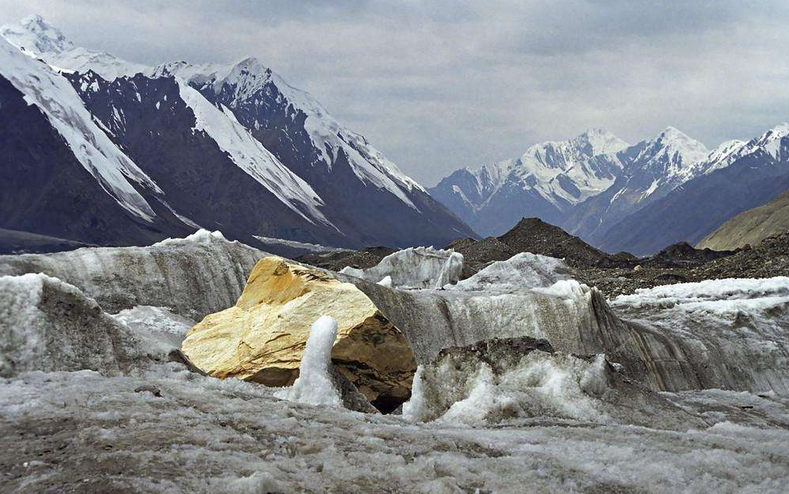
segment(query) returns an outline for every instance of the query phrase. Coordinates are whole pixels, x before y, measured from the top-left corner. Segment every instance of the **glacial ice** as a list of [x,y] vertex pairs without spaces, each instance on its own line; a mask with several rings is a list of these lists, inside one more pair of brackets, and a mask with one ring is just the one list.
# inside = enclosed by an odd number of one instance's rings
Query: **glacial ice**
[[147,352],[163,358],[168,355],[174,350],[179,350],[186,333],[195,325],[195,321],[175,314],[165,307],[137,306],[131,309],[125,309],[116,314],[109,315],[123,325],[133,334],[143,341],[143,345]]
[[446,289],[465,292],[482,292],[488,295],[517,293],[536,288],[546,288],[559,282],[570,279],[573,273],[569,267],[562,260],[532,253],[519,253],[506,261],[496,262],[491,264],[471,277],[458,283],[454,286]]
[[717,388],[758,392],[789,392],[789,309],[787,304],[789,288],[786,277],[767,280],[714,280],[696,284],[661,287],[614,300],[611,307],[599,291],[570,279],[572,273],[562,261],[529,254],[521,254],[508,260],[495,263],[472,277],[444,290],[394,290],[351,277],[342,278],[356,284],[376,305],[388,320],[407,335],[419,364],[429,363],[443,348],[467,345],[492,338],[529,337],[548,340],[558,353],[583,355],[606,354],[612,364],[621,366],[623,373],[657,391],[676,391]]
[[450,250],[442,250],[429,247],[416,247],[398,251],[382,259],[378,265],[364,270],[351,267],[343,268],[340,273],[349,275],[372,282],[379,282],[389,277],[392,287],[401,288],[434,288],[439,289],[447,285],[455,283],[459,280],[463,270],[463,255]]
[[[524,336],[547,339],[560,350],[569,353],[589,354],[606,353],[601,345],[590,345],[578,338],[582,329],[599,326],[593,305],[593,290],[574,281],[567,281],[575,288],[554,293],[539,291],[566,279],[571,272],[561,260],[530,254],[520,254],[507,261],[495,263],[468,279],[442,289],[406,290],[391,289],[377,284],[364,282],[357,277],[338,275],[342,280],[356,284],[394,325],[406,334],[414,350],[418,363],[428,363],[441,349],[452,346],[461,346],[496,337],[502,338]],[[370,279],[378,282],[381,272]]]
[[642,328],[649,337],[645,340],[648,351],[654,352],[653,361],[659,362],[667,360],[652,339],[669,340],[676,360],[684,366],[693,367],[693,372],[673,372],[668,377],[676,380],[671,390],[715,388],[789,394],[789,277],[777,277],[767,279],[728,279],[662,286],[637,291],[634,295],[620,296],[611,302],[612,308],[633,326]]
[[[257,251],[202,233],[191,240],[145,248],[85,249],[66,255],[0,257],[0,269],[8,271],[46,267],[78,280],[103,298],[98,304],[73,286],[39,273],[0,277],[0,329],[3,364],[13,360],[17,367],[0,375],[0,461],[6,489],[22,492],[69,490],[145,492],[372,492],[384,488],[395,492],[512,492],[514,485],[536,492],[721,492],[784,493],[789,477],[789,399],[776,384],[759,395],[744,391],[714,390],[654,393],[632,381],[635,362],[655,367],[639,376],[664,378],[667,388],[692,374],[701,386],[717,382],[711,377],[744,368],[779,384],[787,366],[776,357],[785,347],[787,279],[737,280],[657,288],[614,300],[612,312],[599,292],[571,280],[562,262],[524,255],[447,289],[399,290],[339,274],[359,285],[406,334],[423,360],[402,417],[354,413],[335,406],[317,406],[276,398],[278,391],[233,379],[219,380],[189,372],[180,364],[158,359],[192,322],[182,314],[198,312],[209,304],[184,300],[194,295],[171,270],[222,272],[254,262]],[[505,368],[496,369],[497,362],[467,361],[463,370],[444,364],[442,379],[431,379],[429,361],[441,347],[527,334],[545,336],[555,348],[609,349],[613,351],[532,351]],[[323,321],[308,345],[305,367],[326,370],[327,348],[334,338],[330,321]],[[224,281],[196,278],[205,290],[227,290],[244,285],[235,274]],[[313,385],[326,375],[303,370],[303,390],[324,392],[333,388]],[[144,285],[148,302],[170,297],[168,304],[143,304],[127,294],[137,292]],[[435,412],[436,382],[447,406]],[[69,271],[89,264],[96,265],[91,274]],[[149,265],[160,263],[158,274],[144,276]],[[740,361],[739,347],[748,349],[750,361]],[[111,317],[101,310],[106,304],[119,312]],[[43,360],[41,347],[58,353]],[[732,383],[748,385],[749,381],[738,374]],[[41,345],[54,336],[56,345]]]
[[141,306],[169,307],[173,313],[195,320],[233,305],[243,290],[247,277],[258,260],[267,254],[238,242],[227,241],[220,233],[201,230],[183,239],[169,239],[147,247],[121,247],[87,248],[61,253],[0,256],[0,275],[19,275],[27,273],[45,273],[77,287],[100,304],[105,311],[114,312]]
[[319,406],[341,407],[340,397],[329,376],[329,366],[331,362],[331,351],[338,332],[338,325],[336,320],[329,316],[322,316],[312,325],[299,368],[299,375],[291,387],[284,388],[277,392],[276,396],[287,400]]
[[145,357],[142,342],[119,323],[104,313],[95,301],[87,297],[78,289],[59,280],[43,274],[27,274],[20,276],[0,276],[0,376],[11,376],[25,371],[40,370],[46,371],[91,369],[114,374],[128,368],[136,361]]

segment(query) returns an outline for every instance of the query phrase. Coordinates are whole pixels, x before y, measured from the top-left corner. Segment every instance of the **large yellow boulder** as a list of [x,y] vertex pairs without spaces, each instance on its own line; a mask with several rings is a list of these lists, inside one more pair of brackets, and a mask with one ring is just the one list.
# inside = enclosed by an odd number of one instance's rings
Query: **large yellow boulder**
[[220,378],[233,377],[273,386],[288,386],[296,379],[302,355],[312,323],[324,314],[332,317],[338,322],[338,335],[332,351],[332,363],[373,403],[384,409],[395,406],[409,397],[411,384],[416,365],[413,353],[404,335],[383,317],[371,300],[352,284],[341,282],[315,269],[299,265],[271,255],[260,260],[251,273],[244,291],[234,307],[207,316],[188,332],[181,348],[196,366],[209,374]]

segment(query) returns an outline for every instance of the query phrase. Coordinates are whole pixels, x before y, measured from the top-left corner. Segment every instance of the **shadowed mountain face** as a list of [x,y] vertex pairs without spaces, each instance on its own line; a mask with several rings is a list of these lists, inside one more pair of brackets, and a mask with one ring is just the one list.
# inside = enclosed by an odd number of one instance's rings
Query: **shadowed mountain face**
[[231,156],[220,147],[212,135],[204,130],[196,130],[197,122],[194,109],[181,98],[179,83],[172,77],[151,78],[138,74],[131,78],[120,78],[109,82],[90,72],[67,76],[84,101],[88,110],[112,136],[114,140],[163,190],[166,201],[188,222],[213,230],[222,230],[229,236],[254,243],[253,232],[270,232],[272,237],[297,237],[332,243],[342,242],[342,236],[324,225],[310,220],[287,206],[279,198],[233,162]]
[[275,73],[255,59],[250,58],[228,67],[169,64],[154,69],[154,74],[172,74],[183,78],[209,101],[218,107],[228,108],[243,126],[293,172],[309,184],[326,204],[325,213],[344,235],[358,239],[355,244],[370,245],[443,244],[449,237],[456,238],[460,233],[474,235],[470,228],[429,195],[422,187],[401,172],[363,137],[347,129],[331,117],[321,105],[308,94],[290,86]]
[[[67,143],[37,106],[28,104],[23,94],[6,79],[0,75],[0,154],[3,158],[3,165],[0,169],[0,227],[17,232],[2,236],[10,241],[17,237],[17,248],[30,244],[21,233],[25,231],[66,239],[78,239],[90,243],[143,243],[155,241],[167,232],[189,233],[189,229],[157,202],[151,202],[153,208],[159,213],[153,222],[146,222],[132,214],[111,197],[73,155]],[[10,251],[15,250],[14,246],[4,242],[4,248]]]
[[[311,96],[292,87],[253,58],[226,65],[192,66],[181,62],[152,69],[74,46],[58,30],[36,16],[1,30],[11,43],[2,40],[4,95],[33,100],[40,116],[36,136],[28,138],[12,132],[3,136],[6,181],[0,186],[2,204],[20,195],[37,206],[15,199],[16,211],[4,215],[0,227],[97,244],[145,244],[171,236],[181,236],[200,227],[223,231],[229,236],[258,246],[257,237],[270,237],[344,247],[442,244],[460,236],[475,236],[472,230],[363,139],[337,122]],[[50,178],[54,168],[65,170],[76,164],[82,169],[69,177],[70,186],[31,190]],[[8,126],[22,118],[23,106],[4,104],[0,111]],[[33,142],[47,133],[66,142],[42,150]],[[61,73],[34,58],[72,72]],[[80,201],[80,196],[91,196],[93,202]]]

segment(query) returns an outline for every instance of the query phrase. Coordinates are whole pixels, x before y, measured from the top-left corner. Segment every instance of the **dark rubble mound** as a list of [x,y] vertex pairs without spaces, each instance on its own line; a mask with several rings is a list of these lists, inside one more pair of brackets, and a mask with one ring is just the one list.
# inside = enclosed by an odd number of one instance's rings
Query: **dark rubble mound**
[[470,273],[464,273],[464,277],[482,269],[491,263],[497,261],[504,261],[509,259],[517,253],[509,246],[495,237],[489,237],[478,241],[470,238],[457,240],[447,245],[444,249],[451,249],[458,252],[464,256],[464,268]]
[[591,246],[579,238],[569,234],[562,229],[536,218],[523,218],[516,226],[498,239],[516,252],[529,252],[557,258],[563,258],[570,266],[577,267],[599,266],[603,267],[624,266],[635,266],[638,262],[636,257],[625,253],[613,255],[604,252]]
[[779,276],[789,276],[789,232],[783,232],[767,238],[755,247],[747,247],[730,256],[710,262],[694,270],[692,274],[695,279],[746,278],[765,278]]
[[375,266],[385,257],[397,251],[389,247],[379,246],[375,246],[356,251],[354,250],[347,250],[324,253],[304,255],[296,258],[295,260],[302,263],[311,265],[316,267],[333,271],[339,271],[346,267],[351,267],[359,269],[367,269]]
[[644,260],[642,264],[646,266],[672,267],[695,266],[705,264],[712,261],[733,255],[736,251],[716,251],[708,248],[702,249],[697,249],[686,242],[678,242],[665,248],[653,256]]

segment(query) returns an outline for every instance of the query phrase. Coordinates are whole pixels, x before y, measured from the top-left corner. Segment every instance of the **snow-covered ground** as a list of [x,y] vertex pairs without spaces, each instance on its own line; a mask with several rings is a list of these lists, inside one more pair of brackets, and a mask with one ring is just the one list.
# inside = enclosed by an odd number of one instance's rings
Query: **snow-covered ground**
[[280,401],[259,385],[201,377],[170,364],[138,375],[108,378],[91,371],[23,374],[0,382],[0,467],[4,473],[3,488],[13,492],[42,492],[53,489],[88,492],[249,493],[269,492],[434,493],[514,492],[785,493],[789,480],[789,404],[785,398],[716,391],[669,396],[687,407],[706,411],[711,427],[678,432],[623,425],[603,425],[546,418],[487,427],[471,427],[443,423],[411,424],[396,416],[378,416]]

